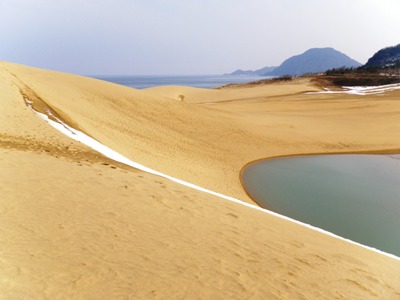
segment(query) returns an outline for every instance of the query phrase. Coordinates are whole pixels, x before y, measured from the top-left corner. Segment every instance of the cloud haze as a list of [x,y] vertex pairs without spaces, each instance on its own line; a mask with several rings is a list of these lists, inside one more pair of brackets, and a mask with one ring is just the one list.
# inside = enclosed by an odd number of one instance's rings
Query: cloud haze
[[400,43],[399,35],[400,19],[397,15],[400,10],[400,1],[394,0],[337,0],[333,1],[317,0],[292,1],[288,0],[251,0],[247,1],[229,0],[113,0],[56,0],[0,0],[0,59],[45,68],[82,74],[213,74],[229,72],[236,68],[253,69],[279,64],[285,59],[313,47],[332,47],[363,63],[380,48]]

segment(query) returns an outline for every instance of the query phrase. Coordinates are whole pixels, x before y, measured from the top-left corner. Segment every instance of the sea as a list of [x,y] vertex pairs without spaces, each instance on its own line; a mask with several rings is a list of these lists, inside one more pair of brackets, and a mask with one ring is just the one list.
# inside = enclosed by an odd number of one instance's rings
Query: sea
[[206,75],[164,76],[158,76],[154,75],[148,76],[141,76],[136,75],[132,76],[90,76],[90,77],[126,86],[138,89],[143,89],[156,86],[187,86],[199,88],[213,88],[228,84],[237,83],[246,83],[260,80],[274,78],[271,76],[266,77],[264,76],[243,76],[221,75]]

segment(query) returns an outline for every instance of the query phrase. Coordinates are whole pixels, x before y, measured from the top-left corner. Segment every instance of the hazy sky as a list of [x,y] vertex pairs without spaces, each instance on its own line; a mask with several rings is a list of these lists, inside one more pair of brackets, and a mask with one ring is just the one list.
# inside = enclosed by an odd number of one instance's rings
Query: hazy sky
[[285,59],[313,47],[332,47],[363,63],[379,49],[400,43],[400,0],[198,0],[0,0],[0,60],[15,62],[38,67],[81,74],[220,74],[239,69],[257,69],[265,66],[278,65]]

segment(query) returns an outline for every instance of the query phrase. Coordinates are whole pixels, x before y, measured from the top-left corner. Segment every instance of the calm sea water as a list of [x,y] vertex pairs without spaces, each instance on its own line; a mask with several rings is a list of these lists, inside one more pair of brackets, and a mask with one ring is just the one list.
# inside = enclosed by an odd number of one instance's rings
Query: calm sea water
[[141,89],[157,86],[169,86],[173,85],[182,86],[188,86],[202,88],[212,88],[223,85],[233,83],[242,83],[255,81],[263,79],[273,78],[274,77],[251,76],[234,76],[212,75],[198,75],[194,76],[93,76],[91,77],[130,87]]
[[307,156],[270,159],[251,164],[243,172],[243,183],[248,193],[263,207],[298,220],[329,231],[341,236],[395,255],[400,257],[400,155],[322,155],[320,156]]

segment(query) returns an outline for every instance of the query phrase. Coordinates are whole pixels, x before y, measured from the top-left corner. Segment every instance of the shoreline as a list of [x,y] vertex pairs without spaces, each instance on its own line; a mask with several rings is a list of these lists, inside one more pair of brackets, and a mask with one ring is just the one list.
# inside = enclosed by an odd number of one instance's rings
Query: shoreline
[[259,162],[273,159],[277,159],[291,157],[313,156],[324,155],[337,155],[356,154],[360,154],[360,155],[364,154],[369,155],[367,154],[376,155],[387,155],[400,154],[400,149],[396,149],[392,149],[372,150],[359,151],[333,152],[322,152],[310,153],[290,154],[273,156],[257,159],[250,162],[244,165],[241,169],[239,175],[240,181],[242,186],[248,197],[252,199],[258,206],[262,207],[247,191],[243,182],[243,172],[247,167],[251,165]]
[[251,165],[259,162],[273,159],[277,159],[291,157],[313,156],[324,155],[339,155],[354,154],[358,154],[363,155],[361,154],[382,155],[387,155],[400,154],[400,148],[395,148],[391,149],[371,150],[362,150],[358,151],[356,150],[352,151],[338,152],[320,152],[310,153],[290,154],[271,156],[266,157],[257,159],[249,162],[244,165],[240,170],[239,175],[240,182],[244,191],[250,199],[259,206],[262,207],[247,191],[243,182],[243,172],[247,167]]

